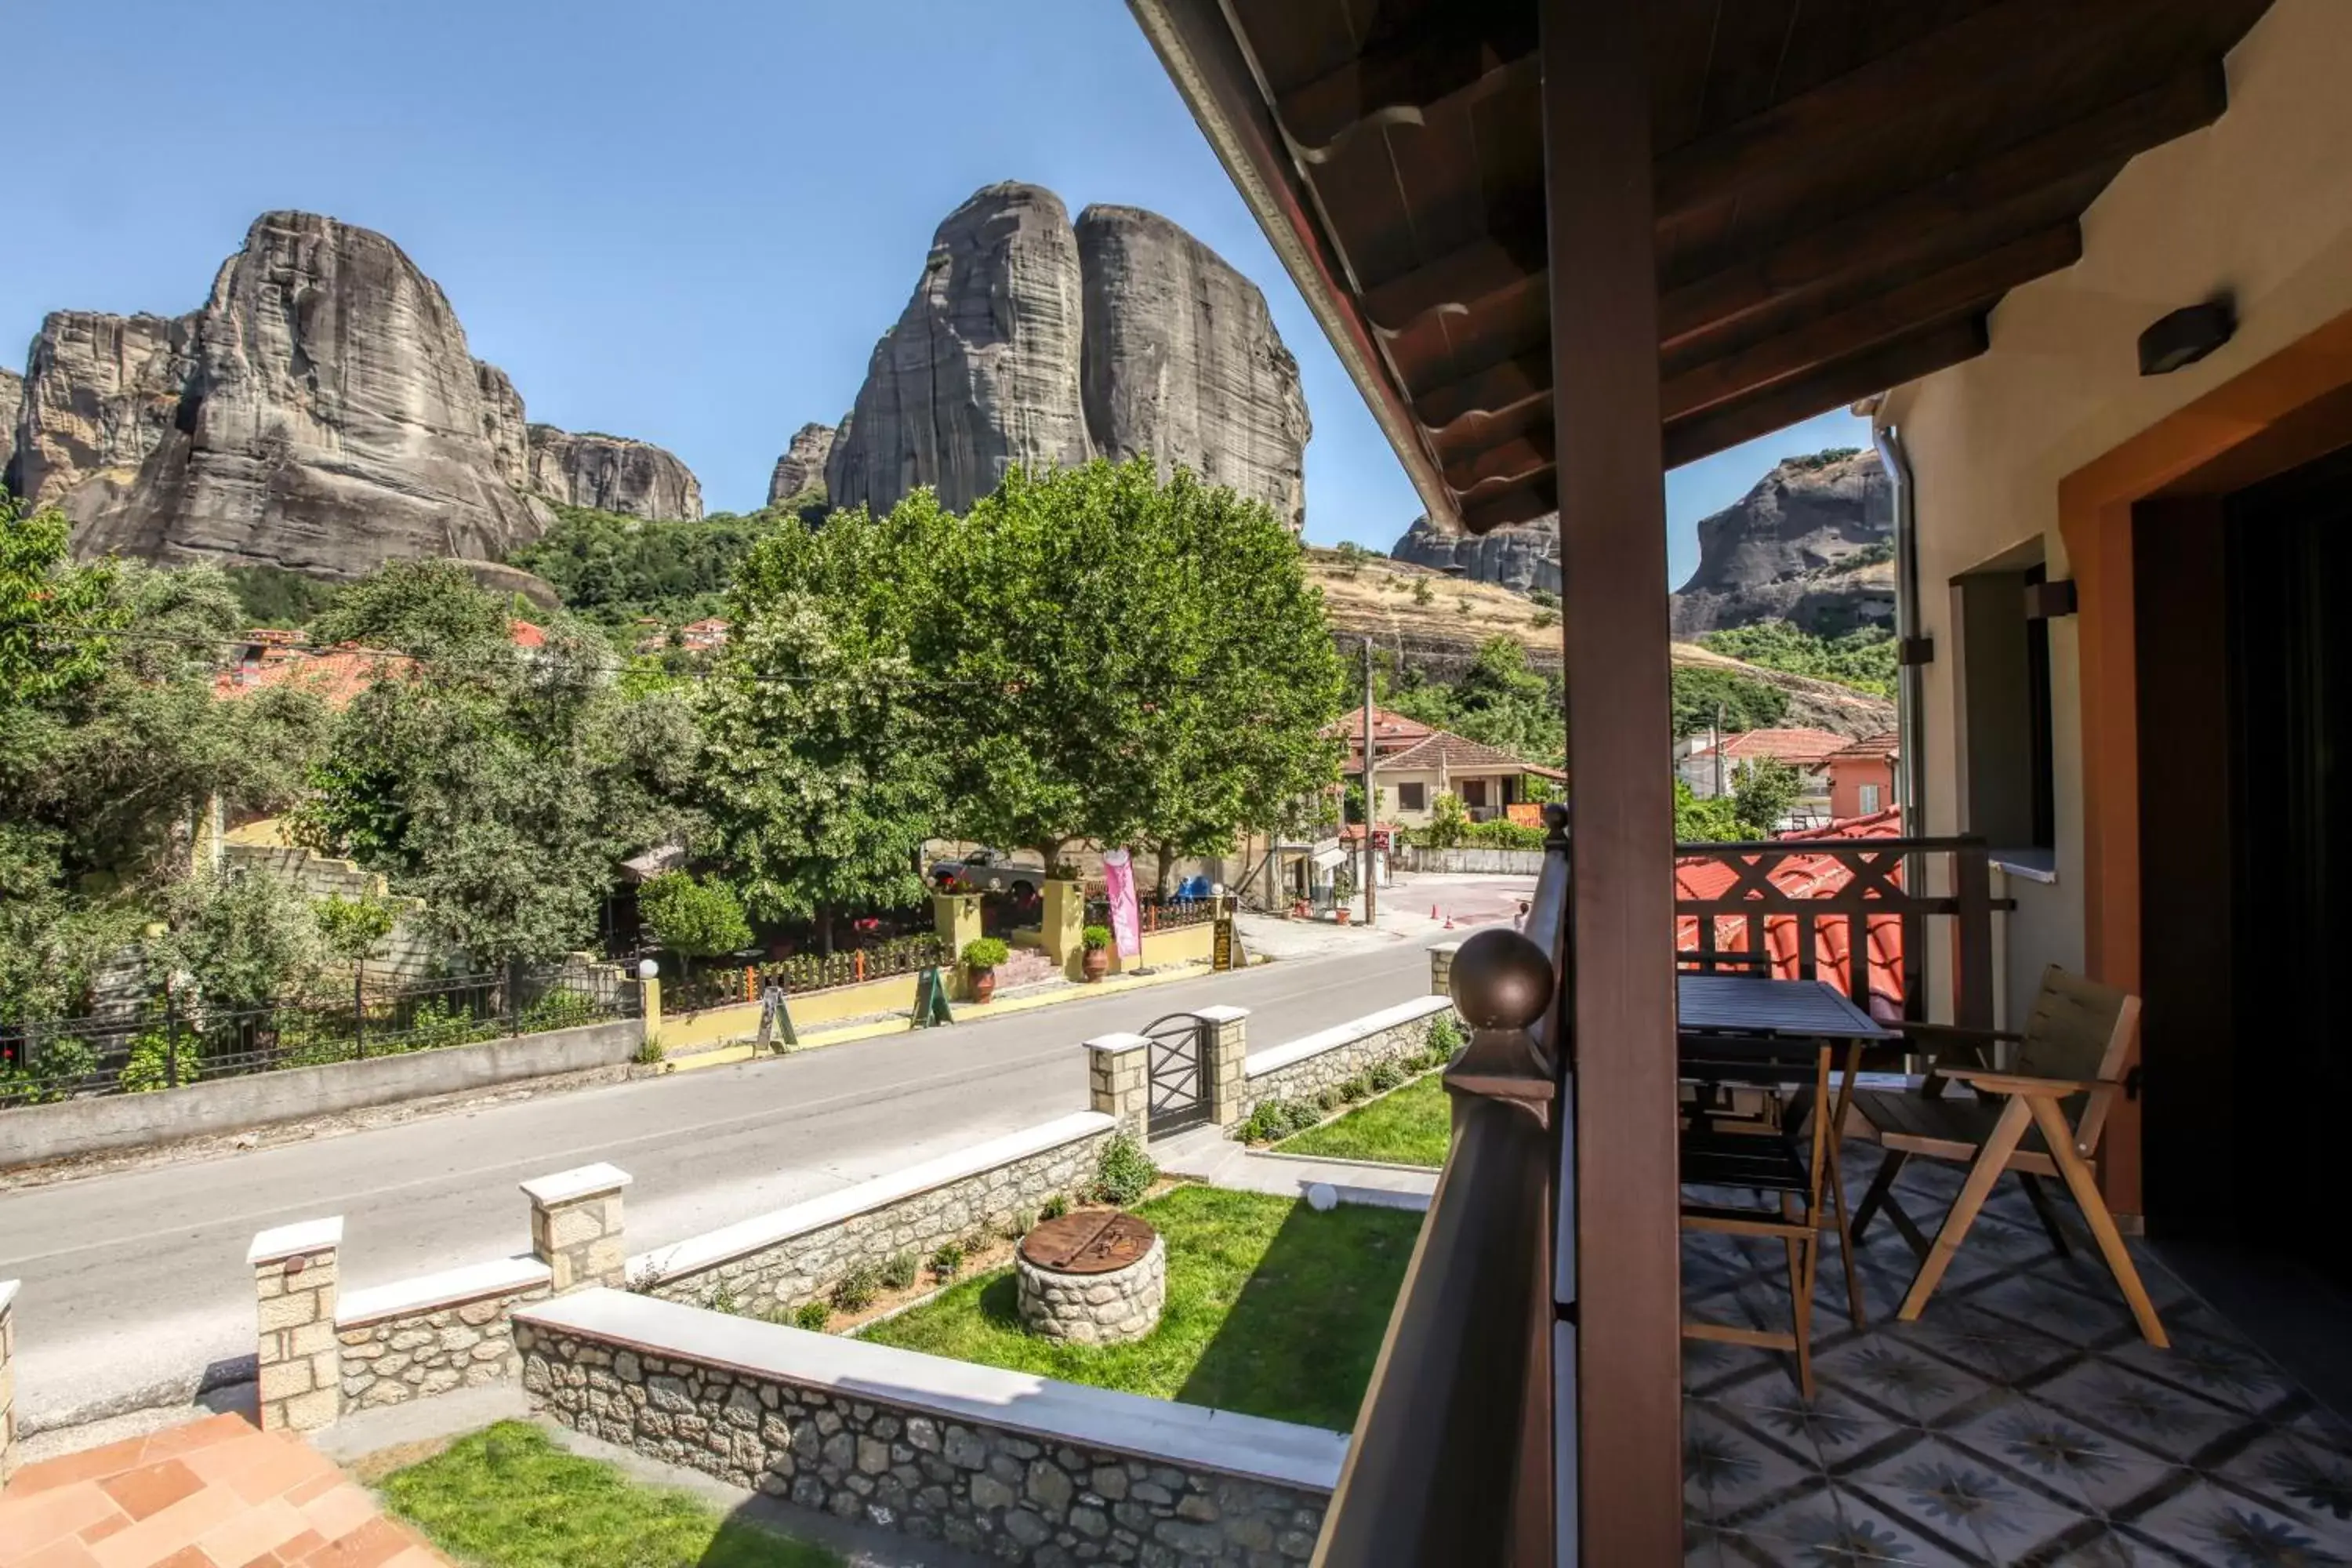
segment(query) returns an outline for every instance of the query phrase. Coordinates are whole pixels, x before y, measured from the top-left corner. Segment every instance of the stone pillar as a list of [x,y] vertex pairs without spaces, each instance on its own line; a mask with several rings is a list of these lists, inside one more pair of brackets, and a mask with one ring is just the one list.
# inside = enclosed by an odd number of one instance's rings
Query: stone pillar
[[520,1184],[531,1205],[530,1226],[533,1254],[551,1269],[551,1290],[558,1295],[578,1289],[623,1286],[625,1273],[622,1191],[633,1178],[608,1163],[599,1163]]
[[1434,944],[1428,950],[1431,966],[1431,994],[1451,997],[1451,976],[1454,960],[1463,944],[1457,941]]
[[14,1384],[13,1363],[14,1344],[13,1305],[19,1288],[18,1280],[0,1281],[0,1488],[5,1488],[16,1468],[17,1441],[14,1410]]
[[961,964],[961,954],[965,946],[983,934],[979,894],[936,893],[932,894],[936,931],[948,945],[949,954],[943,978],[958,987],[958,994],[969,1000],[969,988]]
[[1082,933],[1085,922],[1084,883],[1072,879],[1049,879],[1043,884],[1043,916],[1041,923],[1041,944],[1048,955],[1074,980],[1079,975],[1083,963]]
[[336,1216],[270,1229],[257,1235],[248,1251],[248,1263],[254,1269],[257,1309],[257,1405],[263,1429],[311,1430],[332,1423],[341,1412],[340,1352],[335,1334],[339,1247],[344,1220]]
[[662,1024],[661,985],[657,976],[640,981],[642,992],[642,1042],[649,1046],[659,1045]]
[[1218,1126],[1230,1127],[1242,1121],[1245,1075],[1247,1008],[1227,1005],[1211,1005],[1195,1009],[1196,1015],[1209,1022],[1203,1047],[1204,1091],[1212,1107],[1212,1120]]
[[1090,1059],[1090,1109],[1113,1116],[1118,1123],[1118,1130],[1141,1143],[1148,1140],[1148,1056],[1150,1040],[1139,1034],[1114,1033],[1084,1042]]

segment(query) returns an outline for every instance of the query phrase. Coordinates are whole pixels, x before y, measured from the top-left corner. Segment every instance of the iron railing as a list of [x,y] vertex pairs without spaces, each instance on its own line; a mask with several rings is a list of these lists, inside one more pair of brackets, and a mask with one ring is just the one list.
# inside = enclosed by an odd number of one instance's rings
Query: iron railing
[[665,982],[664,1010],[675,1014],[758,1001],[764,983],[779,981],[789,995],[822,991],[951,965],[956,959],[947,940],[934,932],[884,941],[828,954],[799,954],[751,965],[698,970],[690,974]]
[[[1139,930],[1146,934],[1160,931],[1173,930],[1211,922],[1218,918],[1219,900],[1213,897],[1197,899],[1138,897]],[[1086,904],[1085,920],[1088,924],[1110,924],[1110,905],[1107,900],[1089,900]]]
[[638,1016],[639,988],[614,967],[600,964],[575,964],[556,968],[462,976],[419,983],[372,984],[363,971],[352,978],[350,995],[250,1009],[213,1009],[168,993],[110,1015],[63,1020],[0,1025],[0,1109],[84,1097],[166,1089],[201,1081],[436,1048]]

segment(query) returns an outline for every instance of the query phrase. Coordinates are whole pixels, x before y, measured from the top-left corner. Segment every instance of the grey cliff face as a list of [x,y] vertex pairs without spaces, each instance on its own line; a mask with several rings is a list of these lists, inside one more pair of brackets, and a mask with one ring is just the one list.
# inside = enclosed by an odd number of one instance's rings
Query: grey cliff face
[[542,531],[550,514],[512,489],[491,435],[506,413],[490,411],[461,326],[441,291],[385,237],[311,214],[270,213],[257,220],[194,319],[187,369],[167,433],[144,457],[130,487],[81,508],[77,549],[169,560],[198,558],[277,564],[329,577],[360,574],[388,559],[442,554],[471,559],[499,556]]
[[0,490],[8,489],[10,465],[13,459],[15,432],[23,405],[24,381],[16,373],[0,368]]
[[994,489],[1011,466],[1044,468],[1149,453],[1164,472],[1180,464],[1269,506],[1295,530],[1303,523],[1302,452],[1310,429],[1295,362],[1279,340],[1259,290],[1186,233],[1157,216],[1125,207],[1090,207],[1074,228],[1059,198],[1035,186],[1005,183],[979,191],[939,226],[923,276],[899,321],[877,345],[852,412],[835,433],[824,476],[833,504],[885,510],[919,485],[934,486],[943,505],[959,511]]
[[171,432],[188,371],[195,319],[58,310],[47,316],[31,349],[15,426],[13,491],[37,506],[60,506],[79,523],[118,501],[133,483],[142,464]]
[[1082,213],[1076,226],[1085,307],[1080,382],[1088,430],[1097,452],[1118,460],[1149,453],[1164,479],[1178,465],[1269,507],[1295,532],[1304,525],[1303,451],[1312,431],[1295,360],[1279,339],[1261,290],[1203,245],[1165,217],[1132,207],[1095,205]]
[[1468,580],[1496,584],[1522,594],[1538,590],[1558,594],[1561,585],[1557,514],[1549,514],[1525,523],[1499,529],[1482,536],[1468,535],[1434,525],[1425,517],[1418,518],[1391,551],[1391,558],[1443,571],[1458,571]]
[[477,359],[473,363],[482,405],[482,434],[491,449],[499,477],[511,488],[527,490],[530,486],[530,459],[527,420],[522,398],[503,369]]
[[785,452],[779,458],[772,472],[766,504],[774,507],[824,483],[826,463],[836,440],[835,427],[810,422],[795,432]]
[[704,510],[698,479],[677,457],[658,446],[597,433],[571,433],[545,424],[529,426],[530,489],[556,501],[652,521],[699,520]]
[[1084,292],[1074,233],[1061,200],[1037,186],[1005,184],[983,188],[949,216],[936,232],[923,274],[898,323],[877,344],[847,428],[836,440],[825,468],[829,497],[835,505],[886,510],[916,487],[931,484],[946,507],[960,511],[995,489],[1010,468],[1081,464],[1092,455],[1078,390]]
[[1877,454],[1864,450],[1832,458],[1790,458],[1779,463],[1741,500],[1699,522],[1700,564],[1674,600],[1674,627],[1677,635],[1690,636],[1769,618],[1786,618],[1831,636],[1862,624],[1891,623],[1893,608],[1892,568],[1864,562],[1885,553],[1893,536],[1892,495]]

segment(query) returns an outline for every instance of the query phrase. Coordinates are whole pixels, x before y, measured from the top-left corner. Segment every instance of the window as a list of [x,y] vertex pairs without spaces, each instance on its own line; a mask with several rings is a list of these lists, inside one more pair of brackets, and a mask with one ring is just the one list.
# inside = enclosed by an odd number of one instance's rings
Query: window
[[1865,784],[1859,786],[1859,814],[1864,816],[1874,815],[1882,810],[1882,790],[1880,785],[1875,784]]
[[1398,808],[1402,811],[1418,813],[1426,809],[1426,785],[1421,783],[1406,783],[1397,785]]
[[1460,792],[1463,802],[1467,806],[1484,808],[1487,804],[1487,782],[1483,779],[1469,779],[1463,782]]
[[2025,555],[1953,580],[1957,708],[1961,719],[1960,812],[1964,831],[1984,837],[1996,850],[2048,852],[2056,847],[2049,623],[2028,616],[2027,590],[2048,577],[2036,542]]

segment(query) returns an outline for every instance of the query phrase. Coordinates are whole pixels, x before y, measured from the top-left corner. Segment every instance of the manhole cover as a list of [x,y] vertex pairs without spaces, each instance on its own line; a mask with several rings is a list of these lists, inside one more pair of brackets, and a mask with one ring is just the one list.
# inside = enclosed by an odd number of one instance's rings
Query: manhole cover
[[1021,1246],[1021,1256],[1033,1266],[1058,1273],[1086,1275],[1105,1273],[1129,1266],[1146,1256],[1157,1237],[1150,1224],[1118,1210],[1071,1214],[1039,1224],[1027,1234]]

